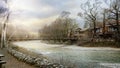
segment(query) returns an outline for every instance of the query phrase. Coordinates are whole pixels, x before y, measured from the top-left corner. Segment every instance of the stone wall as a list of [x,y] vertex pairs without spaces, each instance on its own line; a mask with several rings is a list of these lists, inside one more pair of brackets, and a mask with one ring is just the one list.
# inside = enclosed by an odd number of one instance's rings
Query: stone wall
[[18,60],[28,63],[28,64],[33,65],[39,68],[69,68],[71,67],[64,66],[60,64],[56,63],[52,63],[48,61],[49,60],[43,57],[33,57],[29,55],[22,53],[11,48],[8,48],[8,52],[13,56],[17,58]]

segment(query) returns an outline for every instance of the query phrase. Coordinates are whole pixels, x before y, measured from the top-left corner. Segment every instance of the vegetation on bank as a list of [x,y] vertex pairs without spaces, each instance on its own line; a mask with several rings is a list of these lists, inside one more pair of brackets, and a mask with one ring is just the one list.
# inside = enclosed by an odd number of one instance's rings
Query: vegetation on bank
[[85,47],[107,47],[120,48],[120,42],[115,42],[105,41],[107,42],[103,41],[105,42],[88,42],[83,44],[82,46]]
[[63,11],[60,16],[60,17],[57,18],[52,24],[48,25],[47,25],[44,27],[39,31],[40,37],[40,39],[45,40],[54,40],[55,42],[59,42],[57,41],[62,42],[60,41],[65,42],[67,39],[68,41],[68,36],[69,32],[70,32],[76,29],[77,27],[78,29],[78,24],[75,22],[77,21],[69,17],[70,13],[71,12]]
[[56,59],[52,60],[50,58],[43,56],[45,55],[34,53],[32,52],[27,50],[24,48],[11,44],[9,48],[8,47],[8,52],[15,57],[20,61],[21,61],[25,62],[36,67],[45,68],[71,68],[75,67],[75,64],[71,62],[73,61],[70,60],[70,58],[64,58],[65,55],[59,55],[62,57],[60,59]]
[[[93,2],[89,0],[87,0],[85,3],[81,4],[81,10],[83,10],[83,11],[78,13],[78,16],[83,18],[85,22],[85,27],[89,28],[88,29],[86,34],[85,36],[85,31],[82,31],[78,33],[74,32],[75,29],[80,28],[77,25],[76,20],[73,19],[69,17],[70,13],[71,12],[66,12],[66,11],[62,13],[60,17],[59,17],[51,24],[44,27],[40,31],[40,38],[44,40],[53,40],[52,44],[53,43],[58,44],[62,43],[63,44],[71,44],[75,43],[79,45],[79,46],[83,46],[98,47],[120,47],[120,17],[119,18],[120,12],[120,7],[118,7],[120,2],[119,0],[104,1],[104,5],[105,3],[107,7],[103,6],[101,6],[102,4],[103,3],[99,0],[93,0]],[[84,43],[80,41],[78,41],[79,39],[83,40],[84,39],[88,40],[90,38],[97,40],[101,40],[102,38],[102,42],[98,41],[99,42],[92,40],[94,41],[88,41]],[[70,38],[75,34],[77,35],[75,36],[73,37],[78,39],[74,41]],[[111,39],[115,41],[103,41],[107,39],[107,40]],[[83,33],[85,38],[81,39],[81,36],[83,36]],[[51,44],[51,41],[50,42]]]

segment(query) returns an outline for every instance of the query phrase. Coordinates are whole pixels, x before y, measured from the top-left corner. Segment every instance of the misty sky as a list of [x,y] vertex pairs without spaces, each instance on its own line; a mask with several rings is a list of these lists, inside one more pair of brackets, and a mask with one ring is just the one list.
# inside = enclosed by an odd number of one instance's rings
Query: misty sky
[[[11,13],[11,18],[10,16],[11,20],[10,23],[15,25],[16,26],[23,28],[27,28],[31,30],[38,30],[38,29],[46,24],[50,24],[53,21],[59,16],[62,11],[67,11],[71,12],[71,17],[72,17],[78,20],[77,23],[78,21],[80,25],[83,26],[83,22],[81,21],[80,20],[80,17],[77,16],[78,12],[82,11],[81,10],[80,7],[80,3],[85,2],[85,0],[10,0],[9,5]],[[0,6],[3,5],[2,3]]]

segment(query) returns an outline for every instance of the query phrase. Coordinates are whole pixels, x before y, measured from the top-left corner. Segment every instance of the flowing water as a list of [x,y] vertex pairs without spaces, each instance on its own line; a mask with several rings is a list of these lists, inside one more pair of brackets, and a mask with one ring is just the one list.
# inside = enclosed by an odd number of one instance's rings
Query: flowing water
[[42,42],[40,40],[36,41],[26,41],[18,42],[14,42],[12,43],[20,47],[23,47],[30,51],[34,52],[38,54],[44,54],[42,55],[46,56],[52,61],[63,64],[68,65],[74,66],[74,68],[120,68],[120,49],[115,48],[111,48],[107,47],[108,48],[100,47],[81,47],[73,45],[67,46],[69,45],[55,44],[49,44]]

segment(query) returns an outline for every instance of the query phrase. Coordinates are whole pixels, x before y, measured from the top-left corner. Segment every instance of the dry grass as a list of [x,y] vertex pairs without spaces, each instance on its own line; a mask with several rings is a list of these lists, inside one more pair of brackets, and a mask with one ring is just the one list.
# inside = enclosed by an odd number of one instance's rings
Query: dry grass
[[105,42],[89,42],[83,45],[83,46],[88,47],[110,47],[119,48],[120,47],[120,43],[119,42],[115,42],[107,41]]
[[5,57],[1,59],[7,62],[5,65],[5,68],[35,68],[35,67],[27,64],[23,62],[19,61],[15,58],[9,54],[8,53],[6,49],[0,49],[0,54],[3,54]]

